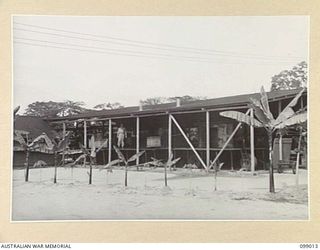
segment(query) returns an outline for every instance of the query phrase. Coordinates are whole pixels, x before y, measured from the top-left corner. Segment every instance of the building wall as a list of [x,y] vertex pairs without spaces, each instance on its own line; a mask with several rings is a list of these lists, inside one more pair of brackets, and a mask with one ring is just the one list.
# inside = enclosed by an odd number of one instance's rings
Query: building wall
[[[38,152],[30,152],[29,161],[29,166],[33,166],[35,162],[41,160],[47,163],[49,167],[54,165],[54,154],[50,154]],[[13,168],[22,168],[24,167],[26,155],[24,151],[15,151],[13,154]]]

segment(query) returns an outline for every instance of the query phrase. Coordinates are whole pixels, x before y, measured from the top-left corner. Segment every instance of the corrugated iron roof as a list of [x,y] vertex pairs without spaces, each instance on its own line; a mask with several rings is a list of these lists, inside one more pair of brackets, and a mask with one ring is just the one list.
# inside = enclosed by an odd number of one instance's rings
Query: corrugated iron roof
[[17,115],[14,124],[14,129],[19,130],[21,130],[29,132],[28,137],[34,139],[43,133],[46,133],[48,137],[52,139],[56,137],[57,135],[56,131],[49,125],[47,121],[44,121],[41,117],[31,116],[23,116]]
[[[246,105],[249,103],[249,98],[259,98],[260,93],[254,93],[252,94],[246,94],[224,97],[202,100],[193,101],[185,102],[181,102],[181,106],[177,107],[175,102],[162,104],[152,105],[144,105],[142,111],[139,111],[139,106],[124,107],[124,108],[110,110],[92,111],[71,116],[63,117],[52,118],[47,120],[54,121],[65,120],[88,119],[97,117],[98,118],[108,118],[134,115],[138,115],[153,114],[165,112],[191,111],[195,110],[204,109],[223,108]],[[273,91],[267,93],[269,101],[275,101],[277,100],[291,98],[297,94],[301,90],[301,89],[285,90]]]

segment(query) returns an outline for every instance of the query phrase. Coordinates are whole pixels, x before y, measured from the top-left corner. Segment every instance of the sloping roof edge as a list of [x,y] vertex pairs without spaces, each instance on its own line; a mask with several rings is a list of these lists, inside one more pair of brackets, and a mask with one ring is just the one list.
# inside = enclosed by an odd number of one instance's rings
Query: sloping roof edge
[[[156,114],[168,112],[191,111],[205,109],[224,108],[240,106],[247,105],[249,104],[249,98],[256,98],[260,96],[260,93],[254,93],[250,94],[246,94],[223,97],[214,98],[210,99],[193,101],[189,102],[182,102],[181,106],[177,107],[175,102],[153,105],[147,105],[143,106],[143,110],[139,112],[139,106],[133,106],[117,109],[111,110],[91,111],[71,116],[51,118],[46,119],[49,121],[78,120],[79,119],[102,118],[122,117],[131,116],[135,116],[151,114]],[[299,89],[287,90],[282,90],[267,92],[269,102],[291,98],[295,96],[301,89],[300,87]],[[307,89],[305,89],[304,94],[307,94]]]

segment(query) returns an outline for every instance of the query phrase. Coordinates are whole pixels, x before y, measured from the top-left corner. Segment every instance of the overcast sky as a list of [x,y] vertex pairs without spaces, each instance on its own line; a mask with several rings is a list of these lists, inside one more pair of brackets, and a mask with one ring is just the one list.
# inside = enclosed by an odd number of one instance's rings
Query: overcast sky
[[157,96],[180,96],[184,95],[205,96],[209,98],[255,92],[263,85],[269,90],[272,76],[285,69],[289,69],[298,63],[308,58],[308,16],[268,17],[83,17],[61,16],[14,16],[13,21],[14,54],[13,59],[14,81],[14,106],[21,105],[23,110],[31,103],[37,101],[62,101],[67,100],[84,101],[89,109],[97,104],[108,102],[119,102],[125,106],[138,105],[139,100]]

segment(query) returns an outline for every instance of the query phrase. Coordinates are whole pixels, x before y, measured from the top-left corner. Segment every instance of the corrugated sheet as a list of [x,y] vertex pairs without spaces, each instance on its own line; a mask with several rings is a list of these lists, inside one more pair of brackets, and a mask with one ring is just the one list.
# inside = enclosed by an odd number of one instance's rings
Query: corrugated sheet
[[39,117],[29,116],[16,116],[16,119],[14,124],[14,128],[17,130],[21,130],[29,132],[29,138],[35,139],[35,138],[43,133],[47,134],[49,138],[53,139],[57,134],[53,129],[48,123],[48,122]]

